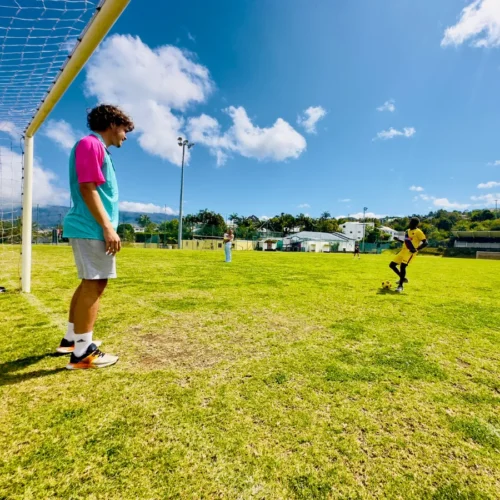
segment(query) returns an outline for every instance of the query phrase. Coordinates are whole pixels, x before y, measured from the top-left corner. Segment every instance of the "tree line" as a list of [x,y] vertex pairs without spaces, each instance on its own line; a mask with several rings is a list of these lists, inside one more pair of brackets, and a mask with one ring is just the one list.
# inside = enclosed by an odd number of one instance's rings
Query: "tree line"
[[[373,222],[374,228],[366,227],[365,240],[370,243],[387,241],[391,237],[380,229],[383,225],[398,231],[404,231],[408,228],[411,217],[418,217],[421,221],[420,227],[430,241],[444,245],[451,240],[453,231],[491,231],[500,230],[500,219],[494,211],[487,209],[466,212],[441,210],[432,211],[427,214],[414,214],[404,217],[366,218],[366,222]],[[344,223],[357,220],[352,218],[333,218],[329,212],[324,212],[317,218],[301,213],[295,216],[284,212],[271,218],[261,219],[253,215],[246,216],[233,213],[227,218],[235,226],[235,236],[240,239],[257,239],[266,236],[283,237],[298,231],[327,232],[325,233],[341,232],[341,227]],[[187,214],[183,220],[183,239],[190,239],[194,236],[221,237],[227,229],[226,222],[221,214],[205,209],[195,214]],[[158,235],[158,242],[177,243],[178,231],[178,219],[155,224],[146,213],[137,218],[137,225],[143,229],[142,233],[146,235]],[[118,233],[126,241],[140,241],[142,237],[136,234],[131,224],[120,224]]]

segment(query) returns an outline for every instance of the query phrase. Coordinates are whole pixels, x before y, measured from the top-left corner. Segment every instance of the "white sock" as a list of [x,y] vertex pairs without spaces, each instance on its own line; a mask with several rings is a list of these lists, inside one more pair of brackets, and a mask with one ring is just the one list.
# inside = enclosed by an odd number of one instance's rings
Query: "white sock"
[[74,350],[74,354],[76,357],[80,357],[85,353],[92,342],[92,337],[93,331],[88,333],[80,334],[74,334],[75,343]]
[[64,338],[65,340],[72,341],[74,340],[74,323],[68,322],[67,330],[65,335]]

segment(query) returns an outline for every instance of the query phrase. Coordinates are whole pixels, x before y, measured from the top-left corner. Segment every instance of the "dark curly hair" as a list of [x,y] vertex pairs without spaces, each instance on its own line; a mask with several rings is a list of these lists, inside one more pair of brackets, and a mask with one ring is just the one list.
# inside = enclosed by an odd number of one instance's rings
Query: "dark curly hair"
[[113,124],[117,126],[125,126],[127,132],[131,132],[134,128],[134,123],[124,112],[117,107],[112,105],[101,104],[88,111],[87,116],[87,124],[89,129],[95,132],[102,132],[110,128]]

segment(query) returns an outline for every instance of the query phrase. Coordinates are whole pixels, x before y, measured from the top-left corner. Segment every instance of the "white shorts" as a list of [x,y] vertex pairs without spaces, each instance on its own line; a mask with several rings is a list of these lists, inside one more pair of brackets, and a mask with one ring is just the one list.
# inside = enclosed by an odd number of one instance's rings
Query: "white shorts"
[[79,278],[88,280],[111,279],[116,278],[116,255],[106,255],[105,242],[100,240],[84,239],[70,239],[70,243],[72,247]]

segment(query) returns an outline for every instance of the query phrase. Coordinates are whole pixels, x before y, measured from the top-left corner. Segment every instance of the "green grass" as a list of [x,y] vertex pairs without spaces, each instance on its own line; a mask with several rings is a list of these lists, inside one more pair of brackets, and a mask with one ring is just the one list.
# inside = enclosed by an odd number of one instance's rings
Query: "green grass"
[[[230,266],[224,264],[222,253],[125,249],[119,257],[119,279],[111,284],[104,297],[95,336],[105,341],[104,350],[121,355],[117,366],[99,371],[70,372],[64,369],[67,358],[51,355],[65,328],[67,305],[77,282],[70,248],[35,247],[33,295],[0,294],[0,498],[152,498],[365,499],[371,498],[438,499],[496,499],[500,497],[500,262],[421,257],[408,269],[410,282],[403,295],[380,291],[381,280],[393,278],[387,266],[391,256],[364,256],[359,262],[346,255],[238,252]],[[0,275],[13,272],[3,266]]]

